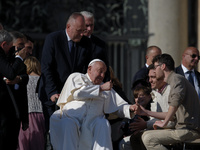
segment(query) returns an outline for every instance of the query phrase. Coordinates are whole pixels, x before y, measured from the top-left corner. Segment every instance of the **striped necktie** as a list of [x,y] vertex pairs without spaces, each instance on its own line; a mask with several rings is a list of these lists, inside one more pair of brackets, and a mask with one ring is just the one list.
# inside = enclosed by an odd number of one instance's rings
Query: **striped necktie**
[[187,71],[188,75],[189,74],[188,80],[194,87],[194,82],[192,74],[192,71]]

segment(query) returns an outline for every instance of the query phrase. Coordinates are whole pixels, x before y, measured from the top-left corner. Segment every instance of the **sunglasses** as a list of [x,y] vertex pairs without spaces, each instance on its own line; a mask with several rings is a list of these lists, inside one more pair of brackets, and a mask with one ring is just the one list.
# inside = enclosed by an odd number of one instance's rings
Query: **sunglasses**
[[186,54],[189,55],[192,57],[193,58],[199,57],[197,58],[200,59],[200,56],[199,56],[195,54],[190,55],[191,54]]

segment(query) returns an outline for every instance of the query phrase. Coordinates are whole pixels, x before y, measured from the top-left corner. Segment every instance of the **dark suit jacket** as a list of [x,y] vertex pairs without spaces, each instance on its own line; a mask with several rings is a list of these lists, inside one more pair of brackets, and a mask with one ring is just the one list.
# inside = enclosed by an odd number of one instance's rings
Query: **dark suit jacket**
[[5,113],[5,115],[8,115],[15,116],[15,111],[9,94],[7,90],[7,88],[5,82],[3,81],[3,77],[7,77],[5,78],[12,80],[17,76],[18,71],[21,67],[22,64],[23,66],[23,62],[18,58],[16,58],[12,65],[10,64],[6,58],[6,56],[1,47],[0,50],[0,78],[1,76],[0,85],[0,102],[1,100],[0,111],[1,113]]
[[[21,77],[22,79],[18,84],[18,89],[15,89],[15,85],[9,85],[10,89],[11,89],[13,94],[14,94],[15,99],[19,108],[20,118],[23,123],[28,123],[28,107],[27,90],[27,85],[29,78],[27,74],[26,67],[27,66],[23,63],[21,63],[19,69],[17,71],[17,75]],[[12,47],[9,51],[8,55],[7,56],[7,60],[12,64],[15,60],[15,47]]]
[[149,71],[147,67],[146,66],[146,65],[137,72],[136,73],[133,78],[132,85],[138,80],[141,79],[143,79],[148,81],[148,73]]
[[[90,61],[88,58],[89,46],[89,42],[88,38],[84,37],[82,37],[81,41],[77,43],[76,44],[75,56],[74,57],[74,62],[71,61],[71,56],[69,51],[67,35],[65,30],[54,32],[46,36],[46,38],[43,49],[41,63],[41,71],[42,73],[39,82],[38,90],[38,94],[40,99],[47,107],[50,106],[55,106],[55,102],[54,104],[50,99],[50,97],[54,94],[59,94],[61,91],[63,87],[66,80],[71,73],[76,72],[86,73],[88,62]],[[49,116],[54,112],[53,108],[48,109]]]
[[104,61],[107,67],[107,71],[105,75],[104,82],[109,81],[110,79],[109,64],[107,54],[107,46],[105,42],[98,37],[92,34],[90,38],[91,44],[90,42],[91,46],[91,56],[90,60],[96,59],[96,58],[100,59]]
[[19,59],[21,58],[16,58],[12,65],[9,63],[3,50],[0,48],[0,94],[0,103],[1,101],[0,108],[0,149],[16,149],[18,138],[18,133],[20,128],[20,124],[19,120],[16,116],[16,111],[15,109],[9,93],[7,89],[6,83],[3,81],[3,77],[5,77],[8,79],[12,80],[16,77],[18,72],[17,72],[21,67],[22,64],[23,66],[23,62]]
[[24,64],[20,64],[20,68],[21,69],[17,70],[17,75],[21,76],[22,79],[21,82],[18,83],[18,89],[15,89],[15,85],[9,85],[13,93],[16,100],[17,104],[19,108],[20,115],[20,119],[23,123],[27,123],[27,124],[29,123],[28,112],[28,106],[27,89],[27,85],[29,78],[27,74],[26,67],[27,66],[23,63]]
[[[181,66],[182,65],[179,66],[175,68],[175,72],[184,76],[185,78],[185,75]],[[194,70],[196,78],[197,78],[199,89],[200,87],[200,73],[196,70]]]

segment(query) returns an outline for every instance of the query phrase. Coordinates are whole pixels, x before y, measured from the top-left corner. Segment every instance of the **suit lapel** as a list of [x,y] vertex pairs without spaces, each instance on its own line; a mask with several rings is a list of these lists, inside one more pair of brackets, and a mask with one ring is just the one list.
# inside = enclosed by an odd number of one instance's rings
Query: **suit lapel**
[[200,76],[199,72],[195,70],[195,75],[198,82],[198,86],[200,89]]
[[178,73],[184,76],[185,78],[185,75],[181,66],[181,64],[177,69],[177,73]]
[[[185,78],[185,75],[181,66],[181,64],[177,69],[177,73],[178,73],[184,76]],[[200,77],[197,71],[195,69],[195,75],[198,82],[198,87],[200,87]]]

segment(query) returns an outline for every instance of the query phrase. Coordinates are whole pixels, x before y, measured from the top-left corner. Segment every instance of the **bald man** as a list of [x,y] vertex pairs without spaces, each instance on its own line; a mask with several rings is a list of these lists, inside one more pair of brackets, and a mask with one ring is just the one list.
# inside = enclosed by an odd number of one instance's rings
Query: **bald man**
[[[144,67],[142,68],[137,72],[136,73],[133,78],[132,85],[138,80],[141,79],[146,79],[144,80],[148,81],[148,66],[152,64],[152,61],[155,56],[163,54],[162,53],[162,52],[160,48],[156,46],[151,46],[147,48],[146,53],[146,57],[145,55],[146,61],[146,63]],[[132,88],[134,88],[133,86]]]
[[39,84],[38,93],[40,99],[44,107],[43,106],[47,132],[49,127],[49,118],[55,110],[55,104],[63,87],[66,80],[71,73],[76,72],[86,72],[87,68],[88,61],[91,61],[87,59],[88,53],[87,38],[82,36],[86,30],[84,17],[78,12],[73,12],[70,16],[67,21],[65,30],[57,31],[49,34],[46,37],[43,49],[41,61],[41,72],[42,72]]
[[175,71],[177,73],[182,75],[186,77],[186,79],[189,79],[189,75],[188,71],[193,71],[191,72],[193,83],[192,83],[194,86],[195,90],[196,90],[200,100],[200,74],[196,69],[197,66],[199,61],[199,52],[197,48],[195,47],[187,47],[184,51],[182,55],[182,60],[181,65],[176,68]]

